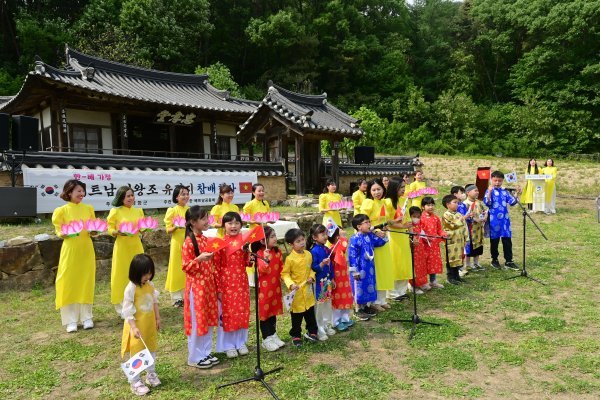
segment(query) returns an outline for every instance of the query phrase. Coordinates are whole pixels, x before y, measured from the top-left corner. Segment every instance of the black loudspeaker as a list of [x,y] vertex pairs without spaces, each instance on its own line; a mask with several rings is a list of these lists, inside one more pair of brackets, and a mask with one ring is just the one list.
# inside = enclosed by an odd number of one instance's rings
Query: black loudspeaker
[[9,130],[10,116],[7,114],[0,113],[0,151],[9,150],[10,146],[10,139]]
[[0,203],[0,217],[35,217],[37,214],[37,189],[34,187],[0,187],[0,197],[2,200]]
[[39,151],[38,126],[38,119],[32,117],[19,115],[13,117],[12,137],[13,137],[13,150],[22,151]]
[[375,159],[375,147],[369,146],[358,146],[354,148],[354,153],[355,163],[360,164],[369,164],[374,163]]

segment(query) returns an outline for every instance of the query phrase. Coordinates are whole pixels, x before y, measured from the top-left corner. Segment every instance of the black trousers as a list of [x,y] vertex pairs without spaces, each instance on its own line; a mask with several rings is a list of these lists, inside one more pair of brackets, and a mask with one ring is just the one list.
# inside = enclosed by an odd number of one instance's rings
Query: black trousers
[[270,336],[271,336],[276,333],[276,316],[271,316],[271,317],[263,321],[262,319],[260,322],[260,328],[263,339],[265,339]]
[[504,257],[506,262],[513,262],[512,241],[510,237],[501,237],[503,238],[491,239],[490,240],[491,256],[492,260],[498,260],[499,252],[498,248],[500,240],[502,240],[502,244]]
[[303,312],[299,313],[291,313],[292,326],[289,332],[292,338],[297,337],[301,337],[302,329],[302,320],[304,319],[307,331],[310,333],[315,334],[317,333],[317,324],[315,314],[314,306]]

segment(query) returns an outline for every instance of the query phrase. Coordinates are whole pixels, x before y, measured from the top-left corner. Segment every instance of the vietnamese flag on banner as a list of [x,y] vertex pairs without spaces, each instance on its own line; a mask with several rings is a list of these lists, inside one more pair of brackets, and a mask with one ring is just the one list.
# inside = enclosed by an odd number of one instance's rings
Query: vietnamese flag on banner
[[477,177],[478,179],[489,180],[491,176],[490,168],[489,167],[485,167],[483,168],[479,168],[477,171]]
[[207,247],[204,249],[208,252],[216,252],[226,247],[227,247],[227,243],[223,239],[216,237],[208,237],[207,240]]
[[253,186],[252,182],[238,182],[239,192],[242,193],[252,193],[252,186]]
[[262,226],[263,225],[257,225],[252,229],[243,234],[243,239],[241,240],[245,243],[253,243],[257,241],[261,240],[265,238],[264,230]]

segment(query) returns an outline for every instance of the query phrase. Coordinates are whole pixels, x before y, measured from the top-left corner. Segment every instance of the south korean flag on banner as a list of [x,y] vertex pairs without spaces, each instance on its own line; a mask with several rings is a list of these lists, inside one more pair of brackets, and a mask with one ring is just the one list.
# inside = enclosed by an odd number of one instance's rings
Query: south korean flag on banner
[[143,371],[153,365],[155,361],[150,353],[150,351],[146,348],[137,353],[127,361],[121,364],[122,369],[126,376],[129,381],[133,380],[137,376]]

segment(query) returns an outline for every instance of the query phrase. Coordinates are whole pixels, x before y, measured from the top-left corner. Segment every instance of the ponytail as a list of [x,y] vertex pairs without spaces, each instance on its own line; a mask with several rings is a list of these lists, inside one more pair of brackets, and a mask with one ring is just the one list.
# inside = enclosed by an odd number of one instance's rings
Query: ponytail
[[185,227],[186,236],[191,239],[196,257],[200,256],[200,251],[199,246],[192,227],[192,223],[200,219],[207,217],[208,213],[198,205],[194,205],[186,211],[186,229]]

